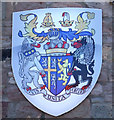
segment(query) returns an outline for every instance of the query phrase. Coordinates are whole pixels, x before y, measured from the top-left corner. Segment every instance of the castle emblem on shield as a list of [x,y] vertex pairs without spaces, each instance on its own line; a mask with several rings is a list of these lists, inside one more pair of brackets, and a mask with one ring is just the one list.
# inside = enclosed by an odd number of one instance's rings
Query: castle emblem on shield
[[[19,86],[23,93],[30,97],[33,96],[41,96],[45,100],[54,103],[54,102],[59,103],[63,102],[70,98],[73,95],[82,96],[91,89],[93,80],[94,80],[93,76],[95,72],[95,64],[96,60],[95,58],[96,42],[94,38],[96,33],[96,29],[89,26],[96,16],[94,12],[83,11],[75,15],[75,17],[71,18],[72,16],[70,12],[66,12],[62,9],[58,15],[61,20],[61,13],[64,21],[56,21],[56,17],[50,12],[45,12],[41,14],[45,17],[41,20],[39,15],[33,12],[30,12],[26,14],[18,14],[19,20],[23,25],[23,29],[18,29],[17,34],[19,40],[20,38],[20,49],[18,49],[17,56],[18,62],[17,60],[18,65],[17,72],[19,79]],[[61,28],[56,26],[61,24]],[[66,30],[67,26],[69,28]]]

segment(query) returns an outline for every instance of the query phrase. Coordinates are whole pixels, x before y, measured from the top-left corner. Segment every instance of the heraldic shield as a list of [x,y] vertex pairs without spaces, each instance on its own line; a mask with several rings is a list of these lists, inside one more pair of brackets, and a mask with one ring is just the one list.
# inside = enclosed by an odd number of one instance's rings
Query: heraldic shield
[[58,57],[54,56],[43,56],[42,55],[41,60],[40,62],[43,67],[44,70],[46,74],[45,78],[44,76],[43,79],[44,83],[48,89],[52,94],[57,95],[60,93],[61,93],[62,89],[63,91],[64,89],[67,85],[69,83],[71,75],[70,77],[68,74],[68,73],[72,65],[73,60],[73,56],[56,56]]
[[100,73],[102,61],[102,11],[99,9],[75,8],[51,8],[47,9],[41,9],[25,11],[15,12],[13,13],[12,46],[12,67],[15,80],[19,89],[26,98],[30,102],[36,107],[41,110],[49,114],[54,116],[58,116],[63,114],[71,110],[81,103],[90,93],[94,87],[97,81],[98,77]]

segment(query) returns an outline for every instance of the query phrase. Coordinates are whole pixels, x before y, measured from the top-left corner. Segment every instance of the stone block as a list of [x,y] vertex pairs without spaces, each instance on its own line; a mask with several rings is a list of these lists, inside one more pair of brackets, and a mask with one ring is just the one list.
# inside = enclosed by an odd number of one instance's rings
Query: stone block
[[16,84],[15,80],[12,76],[9,80],[9,83],[13,85],[14,84]]
[[2,35],[5,36],[11,36],[12,34],[12,28],[10,27],[2,27]]
[[106,45],[108,44],[104,44],[102,49],[102,53],[103,59],[104,60],[112,61],[112,46],[110,44]]
[[102,25],[103,29],[103,34],[108,34],[106,33],[111,34],[112,34],[112,18],[104,17],[103,20],[103,27]]
[[101,69],[101,71],[98,81],[99,81],[103,82],[108,81],[108,70],[106,69]]
[[103,43],[104,44],[111,44],[112,42],[112,34],[103,34],[102,38],[103,37],[102,39]]
[[7,96],[10,102],[11,101],[20,101],[27,100],[25,98],[20,91],[16,85],[8,85],[7,88]]
[[[14,12],[28,10],[32,10],[37,9],[46,8],[46,3],[44,2],[31,2],[33,3],[29,2],[18,2],[18,3],[14,5]],[[21,7],[20,8],[20,6],[21,6]]]
[[101,105],[104,101],[104,98],[102,97],[92,97],[91,100],[92,104],[97,103],[101,103]]
[[49,5],[47,6],[51,8],[52,6],[52,8],[56,8],[69,7],[75,7],[79,8],[77,7],[81,8],[83,6],[79,3],[75,2],[53,2]]
[[[76,118],[90,118],[90,101],[87,97],[82,103],[75,108],[69,112],[64,114],[59,117],[55,117],[59,119],[60,118],[61,119],[66,118],[70,118],[68,119],[73,118],[71,119]],[[55,118],[53,116],[46,114],[45,113],[45,118]]]
[[12,22],[10,21],[4,21],[6,20],[2,21],[2,26],[5,27],[12,27]]
[[2,49],[10,49],[11,47],[11,41],[7,41],[3,40],[2,43]]
[[13,77],[13,72],[9,71],[11,72],[8,72],[8,77]]
[[112,95],[112,82],[106,82],[105,84],[104,82],[103,89],[103,94],[106,95]]
[[3,10],[4,12],[3,11],[4,16],[4,20],[8,21],[12,21],[12,17],[13,7],[11,4],[11,2],[4,2]]
[[111,104],[104,103],[100,104],[96,103],[97,104],[92,104],[91,115],[92,118],[103,118],[101,119],[106,118],[112,118],[112,108]]
[[101,84],[97,83],[91,93],[91,95],[95,96],[99,96],[100,95],[103,93],[103,89]]
[[90,8],[97,8],[102,9],[103,13],[103,17],[112,17],[112,5],[108,2],[86,2],[86,5]]
[[8,110],[8,102],[2,102],[2,118],[7,118]]
[[44,113],[42,112],[36,108],[30,103],[26,100],[27,101],[22,101],[18,102],[15,106],[15,117],[18,118],[27,118],[29,116],[31,118],[35,118],[39,117]]

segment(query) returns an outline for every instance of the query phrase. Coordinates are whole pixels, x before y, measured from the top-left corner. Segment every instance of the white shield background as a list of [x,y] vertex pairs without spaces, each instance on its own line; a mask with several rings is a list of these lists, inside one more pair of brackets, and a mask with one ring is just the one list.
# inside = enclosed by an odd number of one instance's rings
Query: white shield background
[[[18,86],[20,90],[23,94],[28,100],[30,102],[39,109],[49,114],[54,116],[58,116],[71,110],[78,105],[88,96],[95,85],[97,81],[98,77],[100,73],[102,62],[102,10],[100,9],[81,8],[80,8],[51,8],[47,9],[43,9],[24,11],[18,12],[14,12],[13,15],[13,27],[12,32],[13,30],[12,39],[12,66],[15,79]],[[35,96],[28,95],[21,87],[22,85],[21,80],[22,82],[22,77],[21,79],[18,72],[19,68],[19,64],[18,61],[19,61],[18,57],[18,53],[21,49],[22,41],[23,43],[24,38],[20,38],[18,35],[19,30],[20,30],[24,33],[26,33],[24,29],[24,25],[25,26],[23,21],[21,21],[19,16],[22,14],[34,13],[35,14],[38,16],[38,21],[37,19],[38,24],[36,30],[38,33],[43,32],[41,31],[47,32],[49,28],[41,28],[40,26],[43,21],[44,17],[45,17],[45,13],[51,13],[52,18],[55,25],[55,28],[61,28],[59,21],[62,20],[62,14],[63,12],[67,12],[70,13],[70,19],[76,21],[77,21],[77,17],[80,13],[85,12],[93,12],[95,13],[95,17],[90,23],[88,31],[91,31],[91,28],[94,28],[96,32],[93,38],[95,42],[95,52],[94,56],[95,62],[93,78],[90,89],[85,93],[83,95],[71,94],[71,96],[65,100],[60,102],[52,102],[45,99],[42,94],[34,95]],[[62,30],[67,31],[68,31],[68,28],[73,28],[71,29],[75,30],[75,23],[72,23],[74,24],[70,27],[62,27]],[[41,54],[45,54],[43,53],[46,51],[42,50]],[[73,50],[73,48],[70,48],[69,51]],[[42,81],[41,77],[40,80]],[[70,78],[73,79],[73,77]]]

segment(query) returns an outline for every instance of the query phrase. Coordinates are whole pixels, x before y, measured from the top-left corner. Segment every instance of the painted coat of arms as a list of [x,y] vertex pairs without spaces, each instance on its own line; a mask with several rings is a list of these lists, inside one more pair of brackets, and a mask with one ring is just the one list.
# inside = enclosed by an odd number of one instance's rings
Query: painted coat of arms
[[100,72],[102,61],[102,11],[98,9],[66,8],[51,8],[49,9],[44,9],[16,12],[13,15],[13,29],[12,52],[12,66],[16,82],[20,90],[27,99],[35,106],[45,112],[54,116],[60,115],[72,109],[84,100],[91,91],[97,81]]

